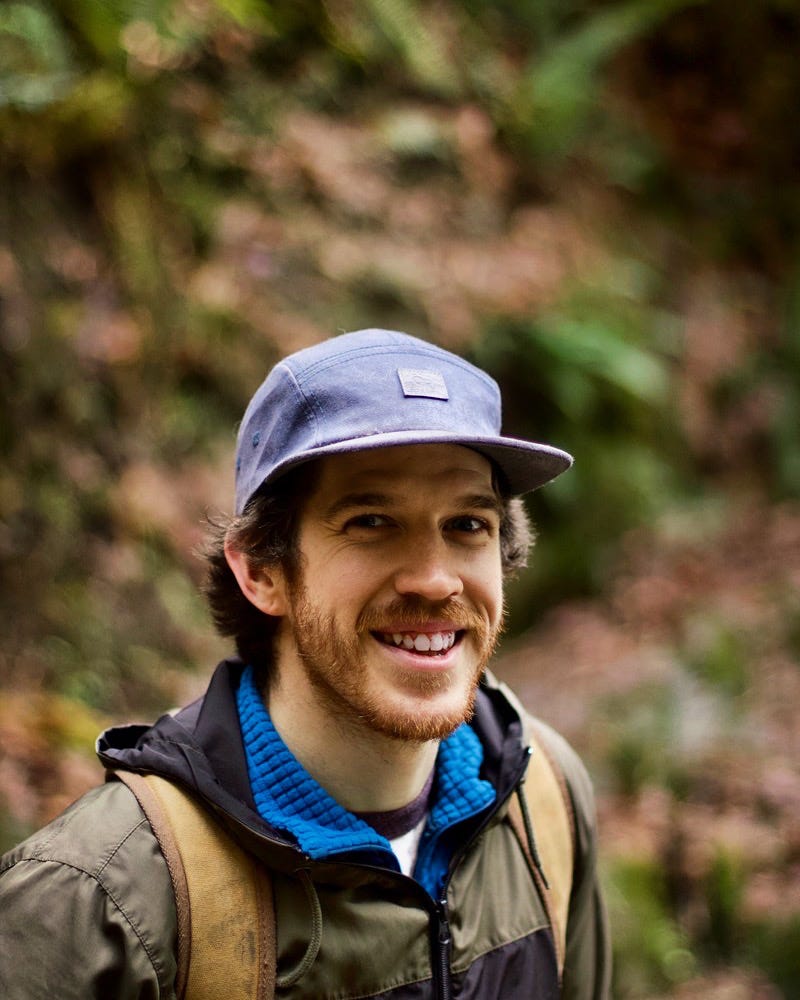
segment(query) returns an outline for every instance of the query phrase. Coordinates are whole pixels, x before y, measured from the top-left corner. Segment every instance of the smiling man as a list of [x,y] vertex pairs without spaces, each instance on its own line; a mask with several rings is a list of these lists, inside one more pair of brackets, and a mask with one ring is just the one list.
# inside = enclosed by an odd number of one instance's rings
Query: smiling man
[[[569,467],[571,458],[554,447],[501,436],[498,387],[487,375],[449,352],[403,334],[371,329],[338,337],[287,358],[270,373],[245,412],[237,443],[236,512],[209,547],[209,600],[219,631],[235,639],[238,655],[219,666],[203,699],[149,727],[123,727],[100,737],[100,758],[114,778],[3,859],[0,883],[0,993],[5,997],[218,997],[354,998],[499,1000],[553,998],[599,1000],[609,994],[608,938],[598,882],[591,788],[581,764],[563,740],[528,714],[487,669],[503,623],[503,578],[524,565],[530,537],[519,495],[543,485]],[[168,806],[178,788],[179,813],[195,825],[182,826]]]

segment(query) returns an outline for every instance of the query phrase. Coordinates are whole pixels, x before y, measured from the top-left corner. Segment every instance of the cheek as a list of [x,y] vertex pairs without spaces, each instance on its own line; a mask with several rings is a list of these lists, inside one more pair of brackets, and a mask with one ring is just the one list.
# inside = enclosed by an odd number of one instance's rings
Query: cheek
[[502,584],[493,592],[493,601],[491,609],[491,620],[493,625],[496,625],[503,619],[505,611]]
[[362,609],[364,605],[374,598],[385,576],[385,571],[382,576],[378,568],[366,560],[340,560],[332,559],[326,563],[319,565],[313,579],[306,578],[307,587],[316,604],[324,606],[335,616],[357,615]]
[[396,561],[391,553],[376,547],[348,552],[347,558],[331,559],[325,569],[327,583],[334,597],[344,600],[362,597],[381,585],[392,576],[393,567]]
[[504,600],[502,570],[498,559],[488,558],[483,561],[480,566],[474,566],[474,571],[471,575],[473,592],[477,602],[484,606],[492,623],[496,623],[502,617]]

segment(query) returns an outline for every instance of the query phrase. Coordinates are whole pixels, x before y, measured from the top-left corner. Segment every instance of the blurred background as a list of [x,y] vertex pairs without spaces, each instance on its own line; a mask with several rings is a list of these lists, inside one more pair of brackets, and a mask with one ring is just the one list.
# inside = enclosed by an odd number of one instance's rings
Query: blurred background
[[576,455],[574,470],[530,500],[540,535],[529,570],[511,589],[510,624],[497,671],[582,751],[596,782],[616,955],[616,998],[800,998],[800,337],[800,4],[794,0],[495,0],[293,0],[7,0],[0,8],[0,652],[0,848],[9,847],[102,777],[91,753],[96,732],[111,721],[147,720],[197,693],[226,647],[211,631],[200,592],[205,517],[231,507],[233,441],[243,406],[275,359],[337,332],[375,325],[400,329],[444,345],[487,368],[503,385],[507,432],[558,444]]

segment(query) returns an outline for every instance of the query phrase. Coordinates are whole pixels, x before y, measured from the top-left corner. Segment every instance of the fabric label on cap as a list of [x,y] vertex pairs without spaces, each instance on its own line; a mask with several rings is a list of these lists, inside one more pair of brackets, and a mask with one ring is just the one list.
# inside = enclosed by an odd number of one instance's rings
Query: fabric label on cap
[[397,370],[405,397],[420,397],[445,400],[449,399],[447,388],[443,376],[438,372],[430,370],[422,370],[401,368]]

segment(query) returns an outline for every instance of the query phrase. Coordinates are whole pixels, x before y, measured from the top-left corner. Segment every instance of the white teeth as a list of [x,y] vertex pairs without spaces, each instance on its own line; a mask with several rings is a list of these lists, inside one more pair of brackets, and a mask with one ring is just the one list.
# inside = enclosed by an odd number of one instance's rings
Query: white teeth
[[440,652],[449,650],[455,644],[455,631],[445,633],[439,632],[430,634],[420,633],[413,635],[409,633],[383,633],[384,641],[397,647],[420,652]]

